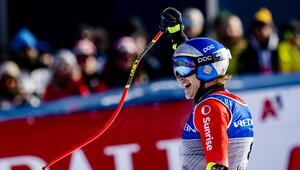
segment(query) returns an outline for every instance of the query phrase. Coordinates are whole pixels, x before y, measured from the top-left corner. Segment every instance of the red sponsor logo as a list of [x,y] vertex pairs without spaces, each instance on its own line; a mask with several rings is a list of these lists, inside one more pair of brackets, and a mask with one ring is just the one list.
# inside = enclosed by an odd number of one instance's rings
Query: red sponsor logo
[[204,115],[208,115],[211,111],[211,107],[208,105],[204,105],[201,109],[201,113]]
[[271,101],[272,100],[266,99],[264,102],[263,106],[263,110],[261,116],[262,114],[261,118],[262,120],[266,120],[266,118],[271,117],[277,117],[277,113],[273,104]]

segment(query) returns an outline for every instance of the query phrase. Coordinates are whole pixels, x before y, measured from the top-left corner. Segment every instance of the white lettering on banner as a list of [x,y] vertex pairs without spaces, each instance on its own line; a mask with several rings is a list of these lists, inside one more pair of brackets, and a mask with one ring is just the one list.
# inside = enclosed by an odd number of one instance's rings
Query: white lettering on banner
[[166,150],[167,154],[168,166],[169,170],[181,170],[182,164],[181,165],[180,152],[181,140],[179,139],[172,139],[170,140],[162,140],[157,142],[156,145],[159,150]]
[[211,136],[210,125],[209,127],[210,119],[209,117],[204,117],[206,118],[203,118],[204,127],[205,137],[206,145],[206,149],[209,151],[211,151],[213,147],[212,144],[213,137]]
[[92,170],[92,169],[84,153],[80,148],[79,150],[78,150],[72,154],[70,163],[70,167],[69,170],[79,170],[77,169],[84,170]]
[[214,48],[215,48],[213,44],[212,44],[204,48],[203,49],[203,50],[205,53],[210,50]]
[[240,126],[241,127],[249,126],[253,125],[253,121],[250,119],[242,119],[244,120],[239,120],[236,122],[234,122],[234,127],[236,128]]
[[0,169],[3,170],[10,170],[15,166],[26,166],[31,170],[36,170],[40,168],[46,164],[46,162],[40,158],[39,157],[31,156],[17,156],[15,157],[5,158],[1,158],[0,161]]
[[191,127],[190,125],[186,124],[185,125],[184,130],[188,132],[192,131],[192,132],[196,133],[196,129]]
[[114,160],[115,168],[117,170],[133,170],[132,156],[132,153],[136,153],[140,150],[140,146],[137,144],[126,144],[122,145],[108,146],[104,148],[104,154],[110,156],[114,156]]

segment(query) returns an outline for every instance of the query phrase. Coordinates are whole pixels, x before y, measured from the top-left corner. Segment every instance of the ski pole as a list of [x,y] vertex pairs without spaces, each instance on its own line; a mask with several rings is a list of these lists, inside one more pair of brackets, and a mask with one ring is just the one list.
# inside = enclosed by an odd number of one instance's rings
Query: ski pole
[[119,103],[116,109],[108,121],[102,128],[98,130],[95,134],[76,146],[68,150],[64,153],[60,155],[48,163],[43,167],[38,170],[45,170],[51,166],[79,149],[87,145],[95,140],[108,130],[108,129],[113,123],[116,119],[123,105],[128,91],[131,85],[138,65],[143,57],[151,48],[161,36],[164,33],[162,32],[160,30],[152,40],[144,49],[141,54],[139,54],[135,60],[131,69],[129,77],[127,82],[123,90],[123,92]]

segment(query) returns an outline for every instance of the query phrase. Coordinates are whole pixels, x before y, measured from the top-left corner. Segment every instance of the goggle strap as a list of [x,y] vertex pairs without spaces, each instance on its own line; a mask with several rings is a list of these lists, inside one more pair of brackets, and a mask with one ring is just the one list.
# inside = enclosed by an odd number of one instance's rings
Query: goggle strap
[[[205,65],[220,61],[227,59],[231,59],[231,55],[228,49],[223,49],[225,50],[221,50],[212,54],[198,57],[192,58],[196,66],[196,67]],[[228,53],[224,55],[224,52]]]

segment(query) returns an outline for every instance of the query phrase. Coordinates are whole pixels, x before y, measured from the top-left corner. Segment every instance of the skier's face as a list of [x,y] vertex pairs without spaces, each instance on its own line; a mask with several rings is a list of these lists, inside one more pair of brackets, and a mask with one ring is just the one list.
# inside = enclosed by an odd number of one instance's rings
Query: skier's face
[[184,89],[186,99],[194,99],[195,96],[197,92],[199,87],[200,87],[200,80],[197,78],[195,73],[187,77],[181,77],[180,75],[176,75],[176,77],[177,81],[184,87]]

